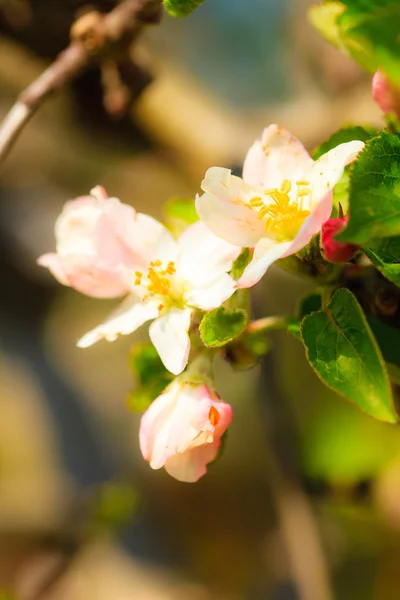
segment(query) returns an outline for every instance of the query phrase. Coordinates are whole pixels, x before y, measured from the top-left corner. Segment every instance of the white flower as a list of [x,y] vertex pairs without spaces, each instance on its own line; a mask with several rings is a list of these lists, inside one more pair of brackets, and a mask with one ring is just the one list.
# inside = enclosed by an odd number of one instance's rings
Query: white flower
[[81,347],[88,347],[103,338],[113,342],[120,334],[129,334],[133,332],[148,320],[155,319],[149,329],[150,338],[166,368],[174,374],[179,374],[186,366],[190,349],[189,330],[193,309],[211,310],[219,306],[235,292],[235,282],[228,273],[240,252],[240,248],[232,245],[215,236],[200,221],[190,226],[176,242],[166,228],[159,224],[160,234],[157,239],[148,238],[146,251],[147,261],[145,268],[133,271],[127,269],[124,274],[125,281],[131,287],[131,292],[122,302],[117,310],[103,323],[85,335],[77,344]]
[[196,209],[201,219],[214,234],[237,246],[254,248],[253,258],[238,281],[238,287],[249,287],[257,283],[274,261],[297,252],[309,243],[313,235],[319,232],[323,223],[330,217],[332,206],[332,190],[341,177],[345,166],[353,160],[364,145],[360,140],[339,145],[314,162],[300,142],[287,131],[274,124],[265,129],[261,138],[250,149],[245,160],[242,179],[231,174],[230,170],[216,167],[209,169],[202,183],[203,194],[196,199]]

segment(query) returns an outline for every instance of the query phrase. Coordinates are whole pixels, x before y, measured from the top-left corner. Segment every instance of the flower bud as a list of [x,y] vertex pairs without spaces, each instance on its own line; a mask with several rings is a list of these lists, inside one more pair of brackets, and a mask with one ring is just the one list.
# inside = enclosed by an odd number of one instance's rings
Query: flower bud
[[374,99],[385,114],[392,113],[400,120],[400,88],[390,81],[384,73],[379,69],[375,74],[372,81],[372,94]]
[[56,252],[42,255],[37,261],[40,265],[48,268],[60,283],[74,288],[84,294],[95,297],[111,298],[125,294],[129,289],[122,277],[121,267],[129,268],[137,264],[138,257],[131,240],[135,238],[129,228],[133,227],[136,213],[131,206],[123,204],[116,198],[109,198],[104,188],[97,186],[89,196],[82,196],[66,203],[55,224]]
[[321,236],[321,249],[326,259],[333,263],[345,263],[351,260],[358,249],[358,246],[353,244],[336,240],[335,237],[338,233],[344,229],[347,223],[348,218],[346,215],[345,217],[331,218],[322,225]]
[[206,473],[208,464],[216,458],[221,442],[221,438],[232,421],[232,408],[222,401],[214,390],[204,383],[193,383],[182,376],[175,379],[151,405],[142,417],[139,436],[141,452],[145,460],[149,462],[151,468],[156,469],[163,467],[173,477],[182,482],[195,482]]

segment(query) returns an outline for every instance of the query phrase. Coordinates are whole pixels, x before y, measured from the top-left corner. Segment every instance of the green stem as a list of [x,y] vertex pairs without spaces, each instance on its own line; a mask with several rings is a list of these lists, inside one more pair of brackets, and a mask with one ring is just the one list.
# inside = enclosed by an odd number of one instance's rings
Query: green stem
[[248,326],[246,331],[250,333],[265,331],[286,330],[288,323],[288,317],[271,316],[269,317],[261,318],[250,323]]

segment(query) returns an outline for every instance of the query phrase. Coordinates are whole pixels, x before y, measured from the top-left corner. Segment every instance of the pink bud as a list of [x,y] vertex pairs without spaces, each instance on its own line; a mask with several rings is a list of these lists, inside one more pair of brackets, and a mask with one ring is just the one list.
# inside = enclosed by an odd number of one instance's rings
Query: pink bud
[[384,73],[379,69],[375,74],[372,81],[372,94],[374,99],[385,114],[392,113],[400,120],[400,88],[390,81]]
[[221,437],[231,423],[232,411],[230,406],[222,401],[213,389],[204,383],[196,384],[179,377],[172,382],[166,389],[151,405],[142,417],[139,436],[142,455],[150,464],[151,468],[156,469],[163,467],[172,477],[184,482],[195,482],[207,472],[207,464],[214,460],[221,444]]
[[348,216],[337,218],[331,218],[322,225],[321,238],[321,242],[322,250],[327,260],[333,263],[345,263],[351,260],[358,249],[358,246],[345,242],[341,242],[335,239],[335,236],[344,229],[347,223]]

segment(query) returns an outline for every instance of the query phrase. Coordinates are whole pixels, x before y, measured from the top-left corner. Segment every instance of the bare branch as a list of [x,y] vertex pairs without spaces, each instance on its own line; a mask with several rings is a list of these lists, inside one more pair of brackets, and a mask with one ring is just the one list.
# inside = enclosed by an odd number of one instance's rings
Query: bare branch
[[104,15],[96,12],[86,14],[76,21],[71,29],[72,42],[55,60],[32,84],[22,92],[17,101],[6,116],[0,128],[0,165],[1,165],[26,124],[47,97],[72,80],[90,65],[108,58],[114,58],[125,54],[144,26],[158,22],[161,16],[162,6],[161,0],[124,0],[110,12]]

